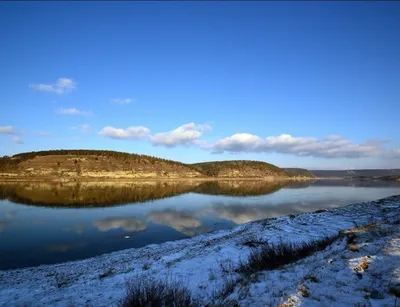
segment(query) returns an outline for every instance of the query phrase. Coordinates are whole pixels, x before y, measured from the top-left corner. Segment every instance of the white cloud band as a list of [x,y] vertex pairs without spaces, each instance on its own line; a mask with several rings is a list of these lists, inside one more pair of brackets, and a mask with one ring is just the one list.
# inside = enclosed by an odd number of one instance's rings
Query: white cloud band
[[135,127],[131,127],[124,129],[116,128],[108,126],[102,129],[99,133],[99,135],[115,139],[139,139],[147,137],[149,135],[150,131],[148,128],[140,126]]
[[211,130],[211,127],[208,125],[197,125],[194,123],[188,123],[168,132],[159,133],[149,137],[151,143],[155,146],[161,146],[172,147],[180,145],[189,145],[196,144],[199,137],[203,135],[201,134],[205,131]]
[[57,113],[65,115],[75,115],[86,116],[90,116],[93,114],[89,111],[87,111],[79,110],[75,108],[71,108],[67,109],[62,108],[57,110]]
[[60,78],[56,80],[56,83],[52,84],[30,84],[29,87],[35,90],[43,92],[55,93],[60,95],[66,93],[70,92],[77,88],[77,84],[73,79],[65,78]]
[[350,158],[380,156],[384,151],[380,141],[368,142],[360,144],[354,144],[340,136],[328,136],[321,140],[311,137],[296,137],[286,134],[282,134],[278,136],[272,136],[264,138],[255,135],[244,133],[240,133],[218,140],[212,147],[212,151],[215,153],[232,152],[251,152],[255,153],[264,152],[272,152],[289,154],[293,154],[299,156],[309,156],[327,158]]
[[11,126],[0,126],[0,134],[15,134],[18,132]]

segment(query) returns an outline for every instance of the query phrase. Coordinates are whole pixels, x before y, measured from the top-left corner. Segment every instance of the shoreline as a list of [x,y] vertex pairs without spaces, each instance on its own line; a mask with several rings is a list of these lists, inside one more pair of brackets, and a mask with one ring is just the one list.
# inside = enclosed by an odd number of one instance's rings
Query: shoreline
[[306,181],[311,180],[324,179],[325,178],[301,177],[274,177],[237,177],[233,178],[229,177],[225,178],[217,177],[216,178],[210,177],[195,177],[163,178],[152,177],[132,178],[115,178],[105,177],[97,178],[93,177],[83,178],[73,178],[69,179],[61,178],[25,177],[18,178],[12,177],[8,178],[4,177],[0,177],[0,184],[5,183],[32,182],[55,183],[69,183],[92,182],[128,182],[157,181],[196,181],[200,182],[205,181],[263,181],[270,182],[277,181],[275,182],[284,181]]
[[[241,225],[229,230],[223,230],[197,236],[192,238],[158,244],[149,245],[142,248],[123,250],[86,259],[50,265],[0,271],[0,306],[18,306],[34,302],[39,306],[68,306],[72,305],[101,306],[115,305],[124,295],[126,280],[133,278],[144,278],[149,276],[158,280],[164,280],[170,276],[183,283],[203,302],[208,302],[215,291],[220,290],[222,280],[236,276],[233,271],[226,273],[222,266],[235,266],[246,258],[253,249],[244,242],[255,241],[267,241],[271,244],[287,243],[298,244],[326,238],[347,229],[364,226],[372,223],[376,224],[400,220],[400,194],[375,201],[353,204],[338,208],[256,221]],[[61,279],[65,282],[59,287],[56,282]],[[218,276],[214,279],[211,274]]]

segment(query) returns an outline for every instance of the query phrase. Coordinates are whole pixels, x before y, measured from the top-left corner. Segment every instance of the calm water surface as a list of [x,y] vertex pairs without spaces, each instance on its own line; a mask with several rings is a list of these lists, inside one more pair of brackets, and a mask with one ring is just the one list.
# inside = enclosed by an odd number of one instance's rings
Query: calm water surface
[[243,223],[260,219],[317,210],[323,208],[337,207],[353,203],[378,199],[400,193],[400,184],[392,182],[367,181],[361,182],[349,181],[319,180],[314,182],[282,183],[272,183],[246,181],[166,183],[144,182],[129,184],[112,183],[106,184],[6,184],[0,185],[0,269],[18,268],[85,258],[113,251],[186,238],[215,230],[231,228]]

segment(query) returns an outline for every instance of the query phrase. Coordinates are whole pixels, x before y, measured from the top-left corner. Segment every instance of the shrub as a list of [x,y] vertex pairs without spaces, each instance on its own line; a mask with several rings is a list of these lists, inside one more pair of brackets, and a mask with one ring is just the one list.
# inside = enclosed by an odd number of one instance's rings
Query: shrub
[[109,268],[107,270],[103,271],[104,272],[99,275],[99,279],[102,279],[113,275],[114,273],[113,269]]
[[72,279],[73,278],[66,273],[64,272],[56,272],[54,275],[55,281],[57,288],[59,288],[63,287],[69,283]]
[[298,246],[291,244],[284,244],[282,243],[278,246],[271,245],[267,243],[260,248],[253,250],[246,262],[242,262],[238,267],[237,271],[244,274],[249,275],[253,273],[265,270],[272,270],[306,257],[317,251],[323,250],[329,245],[333,243],[339,236],[333,236],[321,240],[308,243],[303,243]]
[[400,298],[400,289],[398,288],[392,287],[389,289],[389,293],[397,297],[398,298]]
[[120,304],[121,307],[181,307],[196,306],[189,290],[180,284],[175,282],[165,282],[149,279],[138,278],[127,282],[126,294]]
[[349,247],[349,250],[352,252],[359,252],[359,248],[355,245],[351,244]]

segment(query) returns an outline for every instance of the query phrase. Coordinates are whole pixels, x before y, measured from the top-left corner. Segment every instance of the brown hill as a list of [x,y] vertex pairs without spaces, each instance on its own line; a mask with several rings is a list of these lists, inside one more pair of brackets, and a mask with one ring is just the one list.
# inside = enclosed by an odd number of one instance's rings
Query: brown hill
[[75,180],[136,179],[150,179],[215,178],[225,179],[234,178],[270,178],[274,177],[287,178],[294,177],[290,173],[274,165],[265,162],[255,161],[221,161],[189,164],[148,156],[113,151],[95,150],[52,150],[44,151],[23,153],[8,157],[0,158],[0,179],[27,180],[64,180],[68,181]]
[[2,177],[51,178],[67,178],[94,179],[98,178],[119,179],[158,178],[191,178],[206,177],[206,176],[188,165],[181,163],[149,156],[110,151],[84,150],[59,150],[55,151],[46,151],[25,153],[16,155],[10,158],[5,157],[1,158],[0,165],[0,174]]
[[285,173],[290,177],[298,177],[315,178],[316,176],[314,174],[309,171],[305,169],[299,168],[284,168]]
[[211,177],[226,178],[252,178],[275,177],[289,177],[283,170],[276,166],[265,162],[258,161],[238,160],[232,161],[220,161],[199,163],[191,164],[194,168],[200,172],[205,174]]

